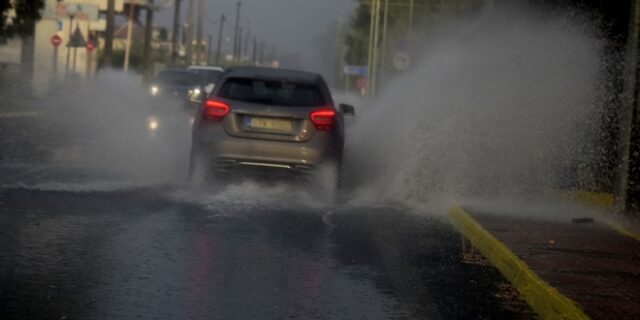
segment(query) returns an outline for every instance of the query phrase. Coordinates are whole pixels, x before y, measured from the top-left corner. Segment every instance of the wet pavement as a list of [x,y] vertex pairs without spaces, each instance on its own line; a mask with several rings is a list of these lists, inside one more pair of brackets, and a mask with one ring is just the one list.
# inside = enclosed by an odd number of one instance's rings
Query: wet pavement
[[0,192],[0,289],[0,308],[5,319],[366,319],[511,318],[515,315],[501,308],[499,299],[493,297],[497,275],[491,270],[459,263],[459,238],[448,224],[440,219],[421,217],[393,207],[367,208],[351,207],[323,208],[264,206],[260,209],[226,204],[204,206],[173,199],[170,191],[126,190],[115,192],[74,192],[10,189]]
[[[153,109],[133,108],[137,101],[112,101],[113,93],[103,96],[87,87],[83,96],[49,98],[46,112],[0,117],[0,319],[520,319],[532,317],[529,313],[507,308],[501,294],[505,283],[493,268],[462,263],[460,238],[442,212],[417,212],[401,204],[356,204],[326,201],[314,191],[292,186],[242,182],[216,190],[194,189],[185,182],[188,151],[188,116],[159,117],[163,130],[149,133],[146,122]],[[5,115],[37,108],[27,101],[16,104],[3,104],[0,113]],[[79,103],[91,97],[92,105]]]

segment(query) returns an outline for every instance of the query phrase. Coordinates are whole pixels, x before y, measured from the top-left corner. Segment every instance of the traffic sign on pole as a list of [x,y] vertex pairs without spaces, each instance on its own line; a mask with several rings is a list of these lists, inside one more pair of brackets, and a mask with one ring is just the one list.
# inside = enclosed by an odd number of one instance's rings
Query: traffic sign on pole
[[347,75],[367,76],[368,69],[367,66],[347,65],[344,68],[344,73]]
[[404,71],[408,69],[411,63],[411,59],[409,55],[405,52],[401,51],[397,51],[393,58],[393,65],[396,70],[400,71]]
[[91,39],[87,41],[86,47],[87,51],[91,52],[95,49],[95,45],[93,41],[93,39],[92,41]]
[[55,34],[51,37],[51,42],[53,46],[57,48],[62,42],[62,38],[59,35]]

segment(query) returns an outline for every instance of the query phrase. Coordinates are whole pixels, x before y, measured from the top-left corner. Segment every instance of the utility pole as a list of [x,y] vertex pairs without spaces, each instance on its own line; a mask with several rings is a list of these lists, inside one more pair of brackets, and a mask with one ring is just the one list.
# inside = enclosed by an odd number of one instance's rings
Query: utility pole
[[198,16],[197,20],[196,37],[196,64],[201,64],[203,59],[202,58],[204,54],[203,41],[203,22],[204,18],[205,10],[204,0],[199,0]]
[[115,0],[108,0],[107,9],[106,25],[104,50],[105,66],[111,67],[113,62],[113,44],[115,16]]
[[206,64],[209,65],[211,64],[212,48],[213,46],[212,41],[212,35],[210,34],[208,34],[207,51],[207,55]]
[[411,40],[413,28],[413,23],[414,5],[414,0],[410,0],[409,7],[408,29],[408,36],[410,42]]
[[615,207],[616,211],[620,213],[627,212],[632,209],[637,210],[638,201],[637,197],[639,196],[636,184],[638,183],[638,168],[634,169],[634,164],[637,164],[639,160],[634,151],[638,150],[637,134],[634,129],[638,129],[638,108],[639,100],[637,88],[638,88],[638,69],[640,65],[638,58],[640,46],[640,0],[633,0],[631,3],[631,11],[628,35],[626,46],[625,79],[624,97],[623,104],[625,108],[620,116],[619,128],[620,132],[619,170],[616,188]]
[[223,13],[221,16],[217,44],[216,52],[215,65],[219,65],[220,62],[221,48],[223,33],[224,23],[226,22],[226,18]]
[[186,35],[185,39],[186,51],[186,61],[187,65],[192,64],[193,56],[193,28],[194,0],[189,0],[188,4],[187,15],[187,19],[185,31]]
[[239,53],[238,47],[239,27],[240,13],[241,1],[238,1],[237,4],[236,17],[234,35],[234,36],[233,56],[235,60],[238,57]]
[[178,45],[180,30],[180,5],[182,0],[174,0],[173,34],[172,39],[172,49],[171,60],[172,64],[176,63],[178,56],[178,52],[179,50]]
[[367,56],[367,92],[370,98],[371,96],[372,85],[371,87],[372,80],[373,58],[374,45],[373,47],[374,40],[374,34],[376,14],[376,5],[378,0],[371,0],[370,9],[370,21],[369,36]]
[[247,57],[249,53],[250,42],[251,40],[251,31],[249,30],[247,30],[243,39],[244,41],[242,57]]
[[252,55],[252,59],[253,63],[257,65],[258,61],[257,50],[257,40],[255,36],[254,35],[253,40]]
[[243,32],[242,27],[239,27],[238,29],[238,33],[237,56],[237,60],[241,60],[242,59],[243,41]]
[[388,16],[389,0],[384,0],[384,8],[383,25],[382,38],[381,57],[380,62],[381,60],[381,73],[383,77],[384,78],[386,74],[386,63],[387,41],[387,36]]
[[378,61],[379,42],[378,44],[379,39],[380,17],[380,12],[381,0],[377,0],[375,8],[376,12],[374,23],[374,35],[372,60],[371,81],[371,86],[370,90],[371,96],[375,95],[375,92],[377,88],[377,75]]
[[129,11],[130,9],[129,14],[127,30],[127,37],[125,49],[124,71],[127,72],[129,68],[130,56],[132,38],[133,20],[135,9],[135,1],[137,0],[132,0],[130,4]]
[[144,76],[147,80],[151,76],[153,71],[152,68],[153,65],[152,60],[152,48],[153,26],[153,0],[147,0],[146,17],[145,34],[143,51],[144,71]]

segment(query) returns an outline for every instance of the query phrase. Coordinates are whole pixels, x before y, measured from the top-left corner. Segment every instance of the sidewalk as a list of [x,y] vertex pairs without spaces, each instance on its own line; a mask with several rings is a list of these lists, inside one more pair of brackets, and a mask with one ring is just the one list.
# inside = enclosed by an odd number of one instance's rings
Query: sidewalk
[[512,284],[537,313],[544,319],[640,319],[640,240],[624,234],[609,221],[609,217],[598,215],[587,209],[575,209],[545,214],[546,208],[540,208],[540,216],[529,214],[520,214],[517,207],[510,212],[499,212],[479,206],[464,206],[450,209],[450,217],[458,229]]

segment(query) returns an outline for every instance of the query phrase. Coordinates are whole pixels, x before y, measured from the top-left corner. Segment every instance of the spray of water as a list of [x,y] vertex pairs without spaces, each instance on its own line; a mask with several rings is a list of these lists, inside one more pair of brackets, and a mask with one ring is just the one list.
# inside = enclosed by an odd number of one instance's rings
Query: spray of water
[[[345,192],[350,192],[350,203],[370,205],[381,202],[415,203],[422,205],[452,194],[457,197],[482,198],[504,196],[540,195],[549,189],[568,184],[573,180],[597,129],[603,92],[601,84],[603,43],[594,34],[588,24],[564,16],[539,14],[530,9],[509,8],[480,14],[452,24],[425,40],[423,53],[414,59],[412,71],[389,80],[376,101],[367,108],[358,108],[358,118],[349,127],[343,176]],[[331,197],[318,196],[318,192],[284,184],[264,185],[251,182],[241,182],[212,191],[188,188],[186,181],[190,143],[188,118],[179,112],[178,104],[149,99],[148,88],[130,76],[106,71],[89,83],[76,84],[54,102],[57,116],[74,138],[82,137],[76,163],[112,174],[124,187],[163,184],[177,186],[170,196],[173,200],[193,202],[205,206],[212,204],[251,208],[282,204],[314,207],[332,205]],[[159,129],[150,131],[150,117],[156,118]],[[110,181],[108,189],[118,188]]]
[[487,197],[539,195],[551,188],[556,188],[570,183],[575,176],[575,170],[584,160],[600,118],[602,55],[603,44],[588,25],[571,18],[555,15],[544,15],[525,9],[510,8],[482,14],[474,19],[467,19],[443,30],[424,44],[423,53],[413,71],[391,81],[375,102],[358,120],[349,140],[347,172],[351,172],[356,202],[393,201],[425,203],[443,195]]

